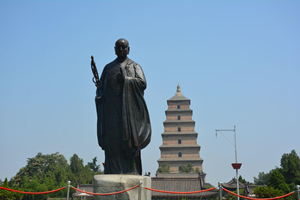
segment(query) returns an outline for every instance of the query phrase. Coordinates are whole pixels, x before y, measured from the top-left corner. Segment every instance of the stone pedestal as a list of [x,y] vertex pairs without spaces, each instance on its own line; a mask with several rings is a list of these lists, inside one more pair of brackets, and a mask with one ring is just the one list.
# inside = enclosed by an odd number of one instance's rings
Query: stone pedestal
[[151,177],[147,176],[133,175],[123,175],[115,174],[113,175],[95,175],[94,177],[93,188],[93,192],[96,193],[109,193],[121,191],[128,189],[135,186],[139,184],[140,181],[142,181],[142,185],[141,186],[132,190],[119,194],[112,195],[106,196],[98,196],[94,195],[94,200],[138,200],[139,198],[139,193],[140,191],[141,200],[151,200],[151,191],[145,189],[141,187],[142,186],[151,188]]

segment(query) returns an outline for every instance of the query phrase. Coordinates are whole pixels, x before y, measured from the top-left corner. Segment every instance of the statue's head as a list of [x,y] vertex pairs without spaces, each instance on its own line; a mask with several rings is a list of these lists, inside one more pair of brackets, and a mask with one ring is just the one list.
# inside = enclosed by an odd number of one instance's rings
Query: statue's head
[[122,39],[117,40],[115,44],[115,53],[118,57],[119,58],[126,58],[129,53],[130,50],[129,43],[126,39],[120,38]]

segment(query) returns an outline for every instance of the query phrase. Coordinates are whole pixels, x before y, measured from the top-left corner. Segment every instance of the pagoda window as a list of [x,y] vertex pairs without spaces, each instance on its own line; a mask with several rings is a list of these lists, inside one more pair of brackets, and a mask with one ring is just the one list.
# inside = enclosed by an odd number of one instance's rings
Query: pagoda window
[[180,109],[180,105],[177,105],[177,109]]
[[181,144],[181,139],[178,139],[178,144]]
[[178,120],[182,119],[180,118],[182,117],[178,116]]
[[178,157],[182,157],[182,153],[180,151],[178,154]]
[[179,126],[178,128],[178,132],[181,132],[181,128]]

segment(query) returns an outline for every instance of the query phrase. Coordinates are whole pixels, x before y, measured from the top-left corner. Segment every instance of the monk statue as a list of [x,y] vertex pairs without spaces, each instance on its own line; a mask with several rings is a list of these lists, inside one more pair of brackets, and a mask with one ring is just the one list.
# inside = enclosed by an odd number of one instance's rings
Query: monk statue
[[104,67],[101,77],[96,79],[95,83],[97,88],[95,101],[97,113],[97,133],[99,146],[105,151],[105,161],[104,174],[133,174],[142,175],[141,154],[141,149],[145,148],[149,143],[151,138],[151,128],[148,110],[143,96],[146,88],[146,80],[141,66],[127,57],[129,53],[130,49],[128,41],[124,39],[118,39],[115,44],[115,49],[116,59]]

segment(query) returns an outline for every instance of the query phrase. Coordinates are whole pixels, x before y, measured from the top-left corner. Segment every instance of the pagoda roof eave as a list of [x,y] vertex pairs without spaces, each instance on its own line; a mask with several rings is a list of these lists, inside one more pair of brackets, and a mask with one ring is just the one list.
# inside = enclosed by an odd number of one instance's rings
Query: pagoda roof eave
[[173,97],[167,100],[168,101],[189,101],[191,100],[183,96],[174,95]]
[[167,120],[169,119],[166,120],[162,123],[175,123],[173,122],[180,123],[187,123],[185,122],[191,123],[195,123],[195,121],[193,120]]
[[181,144],[177,144],[175,145],[162,145],[158,148],[200,148],[200,145],[196,144],[186,144],[188,145]]
[[177,109],[168,109],[164,111],[167,112],[188,112],[193,111],[193,110],[189,108],[187,109],[179,109],[175,108]]
[[162,135],[198,135],[198,133],[196,132],[163,132]]
[[203,163],[203,159],[199,157],[195,157],[187,158],[182,157],[180,158],[161,158],[156,161],[161,162],[178,162],[185,161],[183,162],[190,161],[202,161]]

